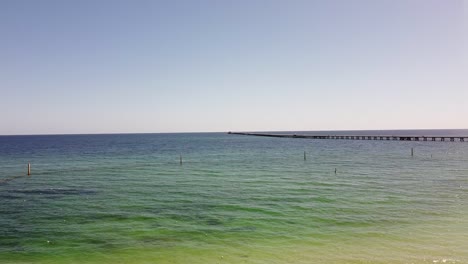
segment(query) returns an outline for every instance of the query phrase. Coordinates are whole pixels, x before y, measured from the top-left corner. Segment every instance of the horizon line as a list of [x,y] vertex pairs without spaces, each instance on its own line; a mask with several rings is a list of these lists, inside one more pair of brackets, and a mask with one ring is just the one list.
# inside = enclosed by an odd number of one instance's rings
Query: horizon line
[[357,131],[406,131],[410,130],[414,131],[423,130],[468,130],[468,128],[439,128],[435,129],[427,128],[419,128],[417,129],[406,128],[402,129],[348,129],[332,130],[328,129],[320,130],[240,130],[218,131],[198,131],[182,132],[178,131],[174,132],[113,132],[91,133],[49,133],[27,134],[0,134],[0,136],[56,136],[79,135],[121,135],[144,134],[198,134],[217,133],[240,132],[302,132],[324,132]]

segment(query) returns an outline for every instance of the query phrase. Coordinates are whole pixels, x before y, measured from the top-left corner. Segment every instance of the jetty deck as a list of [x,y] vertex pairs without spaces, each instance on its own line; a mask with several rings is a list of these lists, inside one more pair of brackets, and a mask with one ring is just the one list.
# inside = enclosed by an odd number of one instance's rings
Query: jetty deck
[[350,140],[383,140],[406,141],[439,141],[446,142],[444,141],[453,142],[468,142],[468,136],[426,136],[404,135],[311,135],[289,134],[258,133],[236,132],[228,132],[228,134],[238,135],[255,136],[269,137],[290,138],[320,139]]

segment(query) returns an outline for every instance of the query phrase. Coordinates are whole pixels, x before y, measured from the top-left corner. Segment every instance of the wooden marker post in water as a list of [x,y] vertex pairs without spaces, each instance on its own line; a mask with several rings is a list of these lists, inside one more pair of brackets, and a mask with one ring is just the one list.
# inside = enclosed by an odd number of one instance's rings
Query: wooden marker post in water
[[182,165],[182,156],[180,154],[180,165]]
[[28,168],[27,175],[30,176],[31,172],[31,166],[29,162],[28,164]]
[[304,161],[306,161],[306,152],[304,150]]
[[411,148],[411,156],[414,156],[414,150],[415,149]]

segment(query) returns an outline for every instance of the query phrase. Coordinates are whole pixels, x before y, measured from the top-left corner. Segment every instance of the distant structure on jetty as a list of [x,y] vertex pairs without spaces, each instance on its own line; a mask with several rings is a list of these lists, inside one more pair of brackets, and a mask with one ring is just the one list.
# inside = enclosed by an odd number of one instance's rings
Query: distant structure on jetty
[[355,140],[384,140],[407,141],[440,141],[459,142],[463,142],[468,141],[468,136],[406,136],[402,135],[398,136],[392,135],[309,135],[287,134],[281,134],[259,133],[230,132],[228,134],[238,135],[255,136],[271,137],[290,138],[295,138],[318,139],[332,139]]

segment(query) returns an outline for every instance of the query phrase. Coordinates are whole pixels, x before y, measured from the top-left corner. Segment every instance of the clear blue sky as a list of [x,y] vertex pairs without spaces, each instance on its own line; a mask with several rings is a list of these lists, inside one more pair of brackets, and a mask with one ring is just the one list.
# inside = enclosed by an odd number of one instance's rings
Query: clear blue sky
[[169,1],[65,0],[47,1],[1,0],[0,5],[0,134],[86,133],[287,130],[391,129],[418,128],[468,128],[468,38],[468,3],[461,0],[424,0],[258,1],[250,0],[228,1]]

